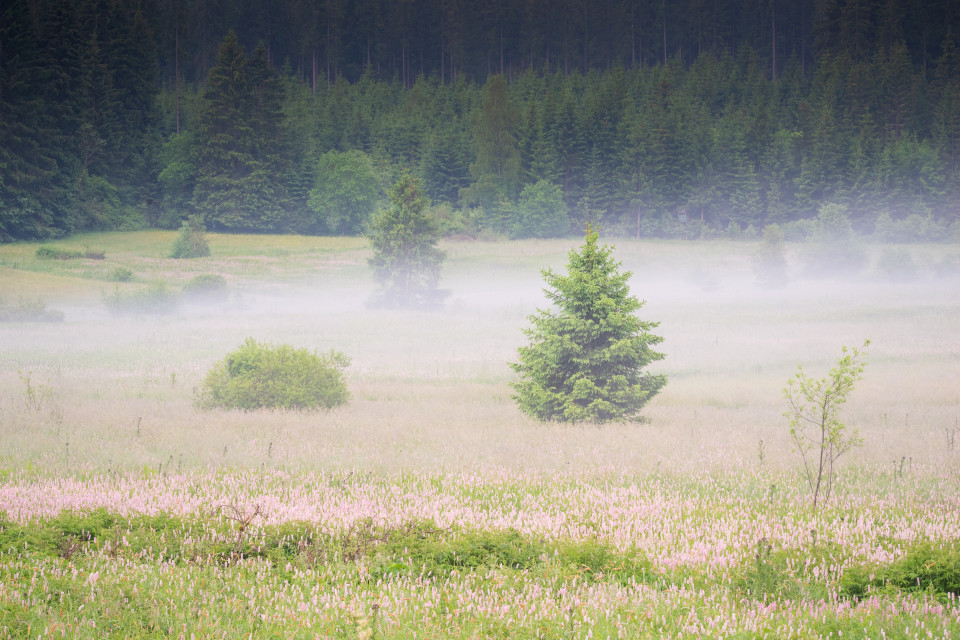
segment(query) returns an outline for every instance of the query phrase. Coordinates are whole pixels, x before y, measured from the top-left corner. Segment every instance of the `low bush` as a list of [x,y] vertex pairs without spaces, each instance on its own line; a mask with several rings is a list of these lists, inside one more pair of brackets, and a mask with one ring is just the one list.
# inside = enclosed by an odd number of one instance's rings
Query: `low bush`
[[132,270],[123,266],[118,266],[110,273],[110,280],[118,282],[128,282],[133,280],[134,274]]
[[177,259],[186,259],[210,256],[210,250],[205,237],[206,229],[203,220],[200,216],[190,216],[182,225],[175,240],[169,257]]
[[342,371],[351,363],[348,357],[336,351],[320,354],[288,345],[275,345],[258,342],[249,337],[238,349],[228,355],[208,372],[198,392],[197,406],[208,409],[219,407],[247,410],[263,408],[305,409],[330,408],[344,404],[350,399]]
[[195,301],[221,301],[226,300],[229,294],[226,280],[221,276],[213,274],[201,274],[191,279],[183,288],[183,293],[185,297]]
[[927,592],[936,595],[952,594],[954,597],[960,595],[960,549],[939,547],[927,542],[914,544],[902,557],[889,564],[877,564],[851,567],[845,570],[840,582],[841,594],[849,597],[862,598],[875,591]]
[[57,322],[64,320],[64,316],[63,312],[56,310],[47,310],[46,303],[42,298],[29,298],[20,296],[15,306],[6,306],[0,300],[0,321],[9,321],[13,322],[20,321]]
[[101,260],[105,259],[105,252],[101,250],[97,250],[87,249],[83,251],[72,250],[42,245],[36,249],[35,255],[39,259],[57,259],[61,260],[78,259],[86,259]]
[[111,293],[104,297],[104,303],[112,314],[118,316],[130,314],[167,314],[175,311],[179,302],[178,295],[169,289],[162,282],[148,287],[130,291],[122,290],[118,287]]
[[901,248],[893,248],[887,247],[882,251],[877,260],[876,267],[879,274],[887,279],[895,281],[908,281],[916,278],[917,274],[917,268],[912,256],[908,250]]

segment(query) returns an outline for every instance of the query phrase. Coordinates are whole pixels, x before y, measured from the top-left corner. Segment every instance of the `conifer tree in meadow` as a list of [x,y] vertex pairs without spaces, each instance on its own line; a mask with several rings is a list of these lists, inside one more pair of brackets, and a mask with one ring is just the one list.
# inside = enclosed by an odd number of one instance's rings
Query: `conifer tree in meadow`
[[529,318],[533,326],[523,331],[531,343],[518,349],[519,362],[509,364],[521,379],[512,385],[516,392],[514,397],[522,411],[541,421],[582,422],[638,421],[641,408],[664,387],[667,376],[647,373],[644,368],[666,356],[652,349],[664,339],[650,332],[660,323],[644,321],[634,314],[645,304],[631,294],[627,283],[632,274],[628,271],[620,272],[621,263],[614,259],[612,247],[598,244],[599,232],[588,226],[584,243],[579,250],[570,251],[567,275],[544,269],[543,276],[550,288],[544,291],[556,308],[540,311]]
[[390,206],[375,216],[371,223],[370,241],[373,254],[369,262],[379,289],[371,303],[376,307],[411,308],[428,308],[440,306],[446,293],[438,288],[441,266],[446,254],[436,246],[439,238],[437,220],[429,211],[429,199],[425,196],[419,179],[405,172],[388,192]]

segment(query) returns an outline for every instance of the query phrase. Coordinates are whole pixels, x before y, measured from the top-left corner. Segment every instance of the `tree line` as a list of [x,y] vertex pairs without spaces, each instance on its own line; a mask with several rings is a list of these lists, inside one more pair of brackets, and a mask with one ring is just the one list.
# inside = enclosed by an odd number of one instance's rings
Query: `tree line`
[[418,177],[446,234],[534,237],[564,235],[592,223],[621,234],[672,237],[753,234],[772,222],[799,236],[824,203],[844,204],[856,229],[866,232],[910,220],[918,240],[944,237],[957,230],[960,193],[960,60],[951,28],[959,18],[949,6],[931,3],[926,14],[883,1],[853,0],[806,3],[648,3],[565,0],[524,3],[458,3],[454,0],[283,2],[268,16],[241,2],[145,2],[141,5],[110,0],[15,0],[0,11],[0,239],[48,238],[81,230],[179,226],[190,215],[200,215],[211,230],[340,234],[362,233],[404,170]]

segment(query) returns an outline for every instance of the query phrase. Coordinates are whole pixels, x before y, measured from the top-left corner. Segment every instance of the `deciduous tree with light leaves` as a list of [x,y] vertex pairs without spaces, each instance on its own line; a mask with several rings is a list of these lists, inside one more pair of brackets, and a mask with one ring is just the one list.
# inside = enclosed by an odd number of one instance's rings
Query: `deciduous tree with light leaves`
[[783,415],[789,419],[790,435],[795,448],[803,460],[805,477],[812,495],[814,510],[822,502],[829,501],[837,460],[851,448],[862,445],[863,441],[856,429],[850,430],[839,418],[839,411],[863,373],[869,340],[865,340],[861,348],[842,346],[842,356],[835,367],[823,378],[810,378],[799,365],[795,375],[784,389],[784,396],[791,406]]

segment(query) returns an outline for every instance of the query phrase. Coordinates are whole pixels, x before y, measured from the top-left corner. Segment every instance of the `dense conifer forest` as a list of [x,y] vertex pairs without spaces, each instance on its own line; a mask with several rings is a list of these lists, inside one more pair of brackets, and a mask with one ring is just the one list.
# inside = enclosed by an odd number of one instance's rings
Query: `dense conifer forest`
[[532,0],[527,2],[446,0],[284,0],[267,4],[245,0],[6,0],[0,7],[0,240],[50,238],[85,230],[177,227],[190,215],[200,214],[211,230],[351,235],[363,231],[387,190],[406,169],[419,177],[446,234],[522,237],[564,235],[593,222],[614,233],[657,237],[751,236],[773,222],[800,239],[823,205],[840,205],[858,232],[911,240],[940,240],[960,237],[960,3],[948,0],[911,3],[895,0],[731,0],[723,1]]

